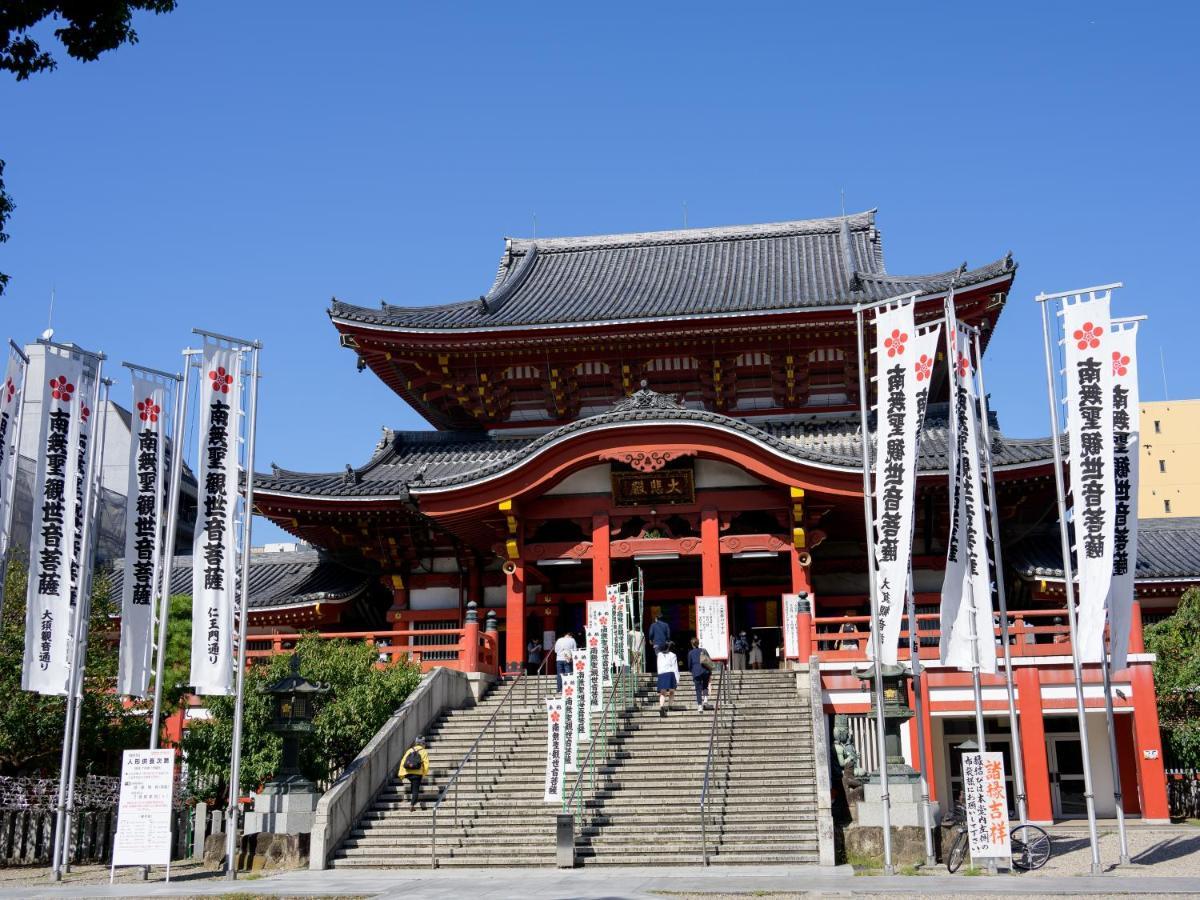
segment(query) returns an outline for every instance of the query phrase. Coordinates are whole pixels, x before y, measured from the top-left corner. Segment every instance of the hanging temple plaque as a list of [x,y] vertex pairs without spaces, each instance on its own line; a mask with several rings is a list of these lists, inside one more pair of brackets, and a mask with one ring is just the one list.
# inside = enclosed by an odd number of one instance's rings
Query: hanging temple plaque
[[664,469],[654,472],[612,472],[612,499],[616,506],[638,506],[672,504],[690,504],[695,502],[693,471],[689,469]]

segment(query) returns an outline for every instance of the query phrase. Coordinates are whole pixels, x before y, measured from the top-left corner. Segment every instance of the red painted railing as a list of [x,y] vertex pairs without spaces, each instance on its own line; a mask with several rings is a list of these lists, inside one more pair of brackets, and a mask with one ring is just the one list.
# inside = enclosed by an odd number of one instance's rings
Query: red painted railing
[[[498,674],[500,669],[498,635],[493,632],[485,632],[468,627],[461,629],[442,629],[290,633],[247,635],[247,665],[293,650],[302,638],[315,636],[324,639],[344,639],[364,642],[373,646],[379,654],[378,666],[388,666],[399,660],[406,660],[419,664],[423,672],[439,666],[464,671],[476,671]],[[425,641],[441,636],[454,637],[453,641],[431,644]],[[471,631],[476,645],[471,647]]]

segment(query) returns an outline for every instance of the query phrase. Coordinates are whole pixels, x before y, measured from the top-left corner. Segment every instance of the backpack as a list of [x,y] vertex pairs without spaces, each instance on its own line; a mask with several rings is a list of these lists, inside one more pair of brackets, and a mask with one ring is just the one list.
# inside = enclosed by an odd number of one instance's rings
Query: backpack
[[419,750],[414,746],[407,752],[402,761],[402,767],[407,770],[419,771],[422,767],[422,760]]
[[700,658],[700,663],[702,667],[709,671],[713,670],[715,666],[714,663],[707,650],[701,649]]

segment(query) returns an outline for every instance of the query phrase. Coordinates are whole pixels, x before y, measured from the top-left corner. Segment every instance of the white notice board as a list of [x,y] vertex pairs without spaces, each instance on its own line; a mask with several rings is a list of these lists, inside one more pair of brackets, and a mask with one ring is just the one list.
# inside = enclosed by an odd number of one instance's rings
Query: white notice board
[[726,595],[717,596],[697,596],[696,601],[696,612],[697,634],[701,647],[707,651],[713,660],[729,660],[729,632],[728,603]]
[[962,773],[967,825],[972,859],[994,857],[1007,858],[1011,855],[1006,784],[1002,752],[962,753]]
[[171,819],[174,779],[175,751],[168,750],[125,750],[123,756],[117,826],[112,861],[113,867],[131,865],[169,865],[171,854]]
[[800,594],[783,594],[783,601],[784,612],[783,617],[784,655],[786,659],[798,659],[800,651],[799,646],[799,624],[798,619],[800,603]]

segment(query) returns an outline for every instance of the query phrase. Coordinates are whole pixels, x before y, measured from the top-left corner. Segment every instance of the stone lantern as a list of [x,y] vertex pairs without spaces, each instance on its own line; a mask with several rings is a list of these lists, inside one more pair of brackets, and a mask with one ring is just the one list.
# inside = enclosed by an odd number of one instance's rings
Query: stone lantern
[[312,682],[299,675],[300,661],[298,652],[291,656],[289,674],[262,690],[271,697],[271,719],[268,729],[282,736],[283,742],[281,765],[275,775],[255,797],[253,811],[247,814],[245,832],[306,833],[311,831],[313,816],[320,795],[317,786],[303,776],[299,766],[300,740],[313,732],[313,721],[319,700],[330,692],[330,685]]
[[[881,674],[883,693],[884,739],[889,782],[915,782],[919,780],[919,773],[904,761],[900,731],[902,725],[916,714],[908,707],[903,691],[903,683],[907,670],[904,666],[883,664]],[[873,665],[862,669],[854,669],[853,674],[869,687],[872,718],[876,707],[876,700]],[[880,776],[877,768],[868,774],[868,783],[878,783]]]

